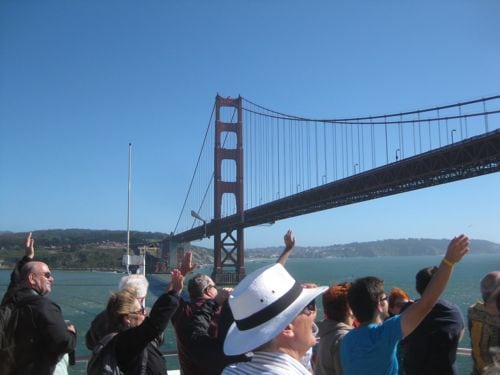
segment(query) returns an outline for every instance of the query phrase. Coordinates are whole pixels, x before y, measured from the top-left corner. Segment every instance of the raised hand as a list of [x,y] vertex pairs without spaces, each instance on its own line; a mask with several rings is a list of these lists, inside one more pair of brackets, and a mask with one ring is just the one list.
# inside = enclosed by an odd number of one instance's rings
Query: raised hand
[[232,288],[223,288],[219,290],[216,297],[215,296],[215,301],[220,305],[221,305],[228,299],[230,294],[233,290]]
[[189,251],[184,254],[181,265],[180,270],[180,271],[184,277],[185,276],[192,271],[197,268],[197,264],[192,264],[192,252]]
[[284,267],[286,263],[291,252],[291,251],[295,245],[295,238],[292,231],[291,232],[290,228],[284,236],[285,249],[284,249],[282,253],[279,257],[277,261],[277,263],[281,263]]
[[285,250],[286,251],[292,250],[295,245],[295,238],[292,231],[291,232],[290,228],[284,236]]
[[469,239],[466,235],[462,234],[456,237],[451,240],[449,244],[446,252],[445,259],[453,264],[459,262],[462,258],[469,250],[470,243]]
[[171,280],[170,287],[178,293],[183,289],[184,283],[183,285],[184,277],[179,269],[173,269],[171,272]]
[[34,242],[35,242],[32,236],[32,232],[29,232],[26,238],[25,245],[25,256],[30,257],[28,258],[33,259],[35,251]]

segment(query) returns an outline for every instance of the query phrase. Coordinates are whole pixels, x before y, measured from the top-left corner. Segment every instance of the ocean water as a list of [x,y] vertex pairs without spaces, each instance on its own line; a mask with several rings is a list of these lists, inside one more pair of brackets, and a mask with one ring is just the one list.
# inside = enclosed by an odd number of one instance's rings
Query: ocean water
[[[415,275],[421,268],[438,264],[442,256],[418,256],[414,257],[339,258],[315,259],[289,259],[286,267],[299,282],[313,282],[319,285],[329,285],[334,282],[349,281],[359,277],[372,275],[384,279],[386,292],[396,286],[405,289],[412,298],[418,298],[414,285]],[[77,357],[89,355],[84,342],[84,336],[94,316],[104,308],[110,293],[116,289],[119,281],[123,274],[117,273],[60,271],[54,270],[55,281],[50,298],[61,306],[65,319],[71,320],[77,328],[79,336],[77,350]],[[500,254],[493,255],[470,255],[463,259],[455,268],[443,298],[458,304],[466,320],[468,306],[480,299],[479,281],[485,274],[500,267]],[[150,277],[150,291],[146,305],[151,306],[164,289],[168,278],[162,275]],[[469,374],[471,367],[471,359],[465,356],[459,356],[458,364],[461,375]],[[10,274],[9,270],[0,270],[0,293],[4,293],[7,287]],[[175,341],[170,324],[166,332],[166,339],[163,349],[175,349]],[[273,260],[258,260],[246,262],[247,273],[259,267],[273,262]],[[85,364],[79,364],[70,369],[70,374],[85,374]],[[175,357],[167,357],[167,368],[179,368]],[[468,331],[459,346],[470,348]],[[322,317],[321,304],[318,300],[318,318]],[[210,267],[200,269],[201,272],[210,274]]]

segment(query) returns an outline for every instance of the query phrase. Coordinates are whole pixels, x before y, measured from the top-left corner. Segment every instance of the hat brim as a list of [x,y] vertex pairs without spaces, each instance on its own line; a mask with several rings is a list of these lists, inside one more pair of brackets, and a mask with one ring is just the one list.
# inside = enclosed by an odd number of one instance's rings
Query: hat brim
[[268,342],[276,336],[290,323],[295,319],[308,303],[327,290],[328,286],[322,286],[315,288],[304,288],[301,293],[293,303],[288,308],[272,319],[260,325],[248,330],[240,330],[234,322],[229,329],[224,342],[224,353],[227,355],[237,355],[249,352]]

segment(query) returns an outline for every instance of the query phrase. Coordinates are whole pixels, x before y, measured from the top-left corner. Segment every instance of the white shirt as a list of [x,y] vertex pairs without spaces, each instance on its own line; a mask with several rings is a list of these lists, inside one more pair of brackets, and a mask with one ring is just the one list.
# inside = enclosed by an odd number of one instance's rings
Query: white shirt
[[311,373],[299,362],[287,354],[278,352],[254,352],[250,362],[242,362],[230,365],[223,370],[222,375],[252,375],[256,374],[271,375],[310,375]]

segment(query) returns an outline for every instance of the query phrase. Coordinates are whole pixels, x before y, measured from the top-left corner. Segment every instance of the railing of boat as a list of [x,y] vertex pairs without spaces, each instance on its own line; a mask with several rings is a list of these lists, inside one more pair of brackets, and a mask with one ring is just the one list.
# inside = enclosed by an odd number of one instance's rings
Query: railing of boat
[[[457,355],[464,356],[471,356],[472,350],[469,348],[459,348],[461,347],[457,348]],[[164,350],[166,351],[162,351],[163,356],[166,357],[173,357],[177,356],[177,351],[175,350]],[[86,363],[90,358],[89,354],[88,356],[78,356],[76,359],[76,363]]]

